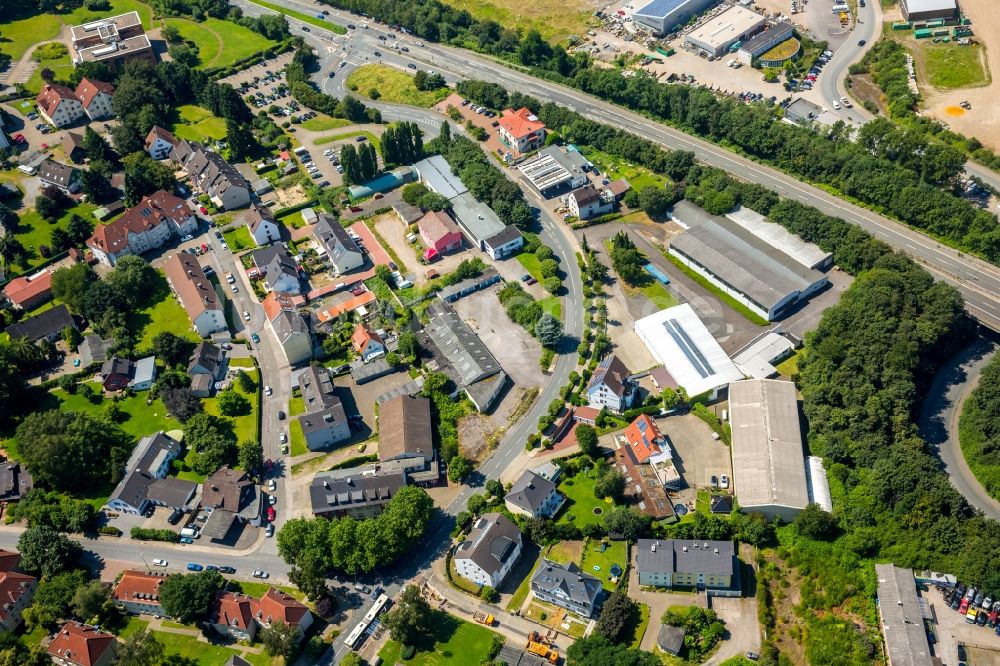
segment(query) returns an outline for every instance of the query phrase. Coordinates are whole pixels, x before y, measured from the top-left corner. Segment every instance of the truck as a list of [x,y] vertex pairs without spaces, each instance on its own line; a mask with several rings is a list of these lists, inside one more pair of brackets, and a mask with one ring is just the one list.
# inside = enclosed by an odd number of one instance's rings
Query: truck
[[553,664],[557,664],[559,660],[558,652],[552,647],[548,638],[534,631],[529,636],[525,650],[546,660]]
[[493,626],[495,622],[494,615],[480,612],[476,612],[473,617],[474,621],[481,624],[488,626]]

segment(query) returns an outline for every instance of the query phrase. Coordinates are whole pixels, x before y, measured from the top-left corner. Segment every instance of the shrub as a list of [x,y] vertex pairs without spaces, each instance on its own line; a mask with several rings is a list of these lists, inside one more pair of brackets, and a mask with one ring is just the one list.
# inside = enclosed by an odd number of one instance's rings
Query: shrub
[[178,535],[170,530],[162,529],[150,529],[139,527],[133,527],[130,532],[131,538],[138,540],[160,541],[169,542],[176,542],[178,539]]
[[119,537],[124,533],[121,530],[113,526],[103,526],[98,528],[98,532],[103,535]]

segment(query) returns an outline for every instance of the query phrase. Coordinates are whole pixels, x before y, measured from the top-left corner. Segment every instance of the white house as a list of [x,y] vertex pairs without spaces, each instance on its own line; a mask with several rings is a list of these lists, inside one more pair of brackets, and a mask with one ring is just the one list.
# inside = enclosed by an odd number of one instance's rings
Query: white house
[[114,85],[104,82],[83,78],[77,87],[75,93],[81,104],[86,115],[92,120],[110,118],[114,116],[112,101],[114,90]]
[[280,239],[280,225],[266,206],[253,203],[248,211],[244,216],[244,220],[251,235],[257,245],[267,245]]
[[571,214],[582,220],[584,220],[610,212],[613,208],[613,197],[603,198],[601,194],[592,184],[588,184],[569,193],[567,200]]
[[231,210],[244,207],[250,204],[251,200],[249,185],[236,169],[223,159],[219,154],[205,148],[199,143],[182,140],[176,145],[171,153],[171,157],[180,164],[190,177],[193,185],[200,191],[208,195],[216,206],[225,210]]
[[87,241],[87,245],[98,260],[113,267],[118,257],[129,254],[139,255],[163,245],[173,238],[196,232],[198,225],[197,218],[184,200],[164,190],[160,190],[152,195],[144,197],[139,204],[126,210],[121,217],[110,223],[97,225],[93,234]]
[[178,142],[172,133],[161,127],[154,125],[150,130],[145,140],[145,146],[148,153],[153,159],[160,160],[166,159],[170,154],[174,147]]
[[366,363],[386,353],[386,347],[380,336],[364,323],[357,326],[352,336],[352,343],[356,352],[360,354],[364,362]]
[[507,507],[511,512],[531,517],[550,518],[554,516],[562,505],[565,499],[557,490],[554,483],[528,470],[523,473],[514,483],[504,499]]
[[498,513],[488,513],[481,516],[476,522],[467,539],[457,547],[454,557],[457,573],[481,587],[488,586],[498,588],[517,561],[522,547],[522,538],[520,530],[509,519]]
[[356,269],[364,265],[364,256],[352,237],[336,218],[325,214],[319,215],[314,231],[316,239],[325,252],[333,268],[341,275]]
[[55,84],[46,84],[36,98],[36,102],[39,112],[47,122],[59,128],[76,122],[85,116],[84,108],[74,91],[67,87]]
[[631,372],[616,355],[611,355],[604,358],[595,371],[586,389],[589,406],[598,409],[607,408],[612,411],[620,413],[629,408],[634,400],[637,393],[637,383],[631,379]]

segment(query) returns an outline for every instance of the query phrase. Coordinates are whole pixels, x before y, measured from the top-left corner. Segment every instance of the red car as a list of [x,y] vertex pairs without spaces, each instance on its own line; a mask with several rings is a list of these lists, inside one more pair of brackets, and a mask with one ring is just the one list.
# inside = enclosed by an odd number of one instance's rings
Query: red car
[[198,208],[203,215],[208,215],[208,211],[206,207],[202,206]]
[[200,246],[200,247],[203,252],[207,252],[209,249],[207,245],[208,244],[202,243]]
[[274,521],[276,516],[276,512],[273,506],[269,506],[267,509],[267,515],[268,521],[272,522]]

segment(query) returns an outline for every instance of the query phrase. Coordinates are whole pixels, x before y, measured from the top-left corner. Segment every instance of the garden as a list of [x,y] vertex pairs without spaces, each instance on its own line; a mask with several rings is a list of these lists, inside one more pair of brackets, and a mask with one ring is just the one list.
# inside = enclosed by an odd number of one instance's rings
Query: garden
[[[238,382],[234,381],[231,389],[248,400],[250,405],[249,410],[242,414],[234,415],[228,415],[234,422],[234,430],[238,442],[242,442],[247,440],[258,441],[257,420],[257,414],[259,407],[258,395],[261,389],[259,385],[259,371],[252,368],[245,368],[245,372],[254,382],[256,389],[250,392],[244,391]],[[219,406],[219,396],[204,399],[205,412],[217,416],[222,415]]]
[[599,475],[598,467],[594,466],[588,469],[580,471],[572,476],[564,475],[558,486],[558,490],[566,496],[567,500],[558,519],[558,523],[571,523],[582,529],[586,525],[600,525],[603,521],[604,513],[615,506],[611,500],[598,498],[595,494],[595,488]]
[[[446,87],[435,90],[423,91],[416,87],[413,76],[387,65],[375,64],[365,64],[352,71],[345,82],[347,86],[358,94],[385,102],[403,104],[422,107],[430,107],[445,98],[449,92]],[[378,93],[373,96],[372,91]]]
[[202,23],[180,18],[167,18],[164,23],[177,29],[184,40],[193,44],[198,51],[200,61],[198,65],[200,69],[220,67],[226,67],[267,50],[276,45],[274,41],[254,31],[230,21],[207,17]]
[[[462,666],[481,663],[488,657],[493,640],[494,633],[485,627],[466,622],[440,611],[432,611],[433,617],[429,625],[434,629],[415,647],[417,652],[405,662],[414,666]],[[395,664],[404,661],[401,656],[403,646],[397,641],[389,640],[378,654],[384,664]]]
[[153,293],[159,297],[154,303],[128,314],[128,326],[138,337],[137,348],[151,348],[153,337],[162,332],[167,332],[194,342],[200,341],[200,337],[193,329],[186,312],[171,292],[162,273],[156,272],[157,284]]
[[88,203],[81,203],[65,210],[54,222],[47,222],[33,207],[19,214],[20,220],[15,236],[29,253],[26,263],[26,268],[34,268],[49,259],[39,250],[43,245],[51,249],[52,231],[59,229],[66,231],[74,214],[80,216],[89,221],[93,220],[92,213],[98,206]]
[[102,397],[101,386],[95,382],[88,382],[83,385],[92,387],[96,393],[92,400],[80,392],[70,394],[61,389],[53,389],[48,395],[59,404],[41,405],[37,409],[56,409],[89,413],[95,416],[103,416],[113,402],[117,406],[117,423],[126,432],[138,438],[159,431],[167,431],[181,428],[181,424],[168,415],[165,405],[158,399],[147,405],[148,391],[141,392],[115,400]]
[[296,417],[305,412],[304,402],[300,394],[290,398],[288,411],[289,427],[290,453],[294,457],[307,453],[308,451],[304,434],[301,425]]
[[227,134],[225,120],[215,116],[209,111],[201,107],[193,105],[181,105],[177,110],[180,120],[172,126],[172,132],[176,138],[194,141],[207,142],[224,139]]

